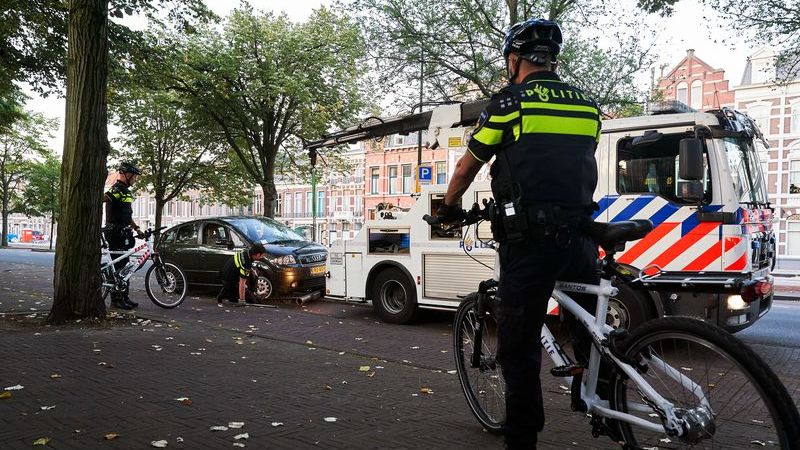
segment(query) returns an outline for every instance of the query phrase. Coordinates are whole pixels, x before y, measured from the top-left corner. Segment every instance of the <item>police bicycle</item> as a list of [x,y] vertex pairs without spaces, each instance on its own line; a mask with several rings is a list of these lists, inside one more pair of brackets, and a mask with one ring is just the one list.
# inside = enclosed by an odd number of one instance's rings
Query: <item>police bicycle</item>
[[[625,242],[641,239],[653,228],[648,219],[611,223],[590,223],[586,231],[607,253],[598,263],[600,285],[558,282],[552,295],[562,310],[572,313],[591,336],[593,343],[588,364],[584,367],[573,362],[563,350],[546,325],[542,327],[541,344],[555,365],[550,374],[563,378],[570,387],[571,408],[589,416],[593,437],[607,435],[625,448],[636,449],[701,448],[769,448],[800,449],[800,416],[784,385],[764,361],[741,341],[719,327],[688,317],[664,317],[645,322],[630,332],[608,326],[606,319],[609,298],[617,294],[615,283],[623,283],[634,288],[659,275],[640,272],[637,278],[613,260],[615,252],[624,249]],[[460,304],[455,317],[453,335],[455,362],[460,383],[471,411],[487,431],[501,433],[505,415],[504,383],[497,358],[497,294],[499,261],[496,257],[495,277],[480,283],[478,291],[467,295]],[[484,201],[484,209],[476,204],[455,227],[468,227],[489,219],[490,202]],[[567,292],[597,295],[595,315],[583,309]],[[602,366],[609,384],[601,389],[604,398],[598,395],[598,376]],[[442,225],[436,217],[424,216],[429,225]]]
[[[108,244],[101,232],[101,245],[104,253],[101,259],[107,255],[109,261],[101,263],[101,295],[104,300],[112,292],[124,293],[128,287],[133,274],[142,268],[148,260],[152,260],[152,264],[147,271],[145,277],[145,287],[147,294],[153,303],[163,308],[169,309],[174,308],[181,304],[186,297],[188,284],[185,276],[181,269],[174,264],[164,262],[160,257],[154,242],[154,234],[168,227],[161,227],[156,230],[148,229],[143,232],[145,243],[123,252],[108,250]],[[129,257],[144,249],[143,254],[136,259],[131,258],[126,266],[117,273],[114,264],[125,258]]]

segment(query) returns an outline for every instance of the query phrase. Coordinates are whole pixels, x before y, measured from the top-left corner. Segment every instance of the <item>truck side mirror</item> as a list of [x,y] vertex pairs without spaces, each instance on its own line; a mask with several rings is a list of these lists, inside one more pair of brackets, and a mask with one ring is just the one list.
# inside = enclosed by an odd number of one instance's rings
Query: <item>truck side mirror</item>
[[691,202],[699,202],[703,200],[704,196],[704,189],[702,181],[696,180],[692,180],[688,181],[680,181],[678,184],[678,196],[682,199]]
[[703,179],[704,172],[703,161],[703,144],[701,140],[696,138],[687,138],[681,140],[679,144],[679,178],[683,180],[694,181],[699,181]]

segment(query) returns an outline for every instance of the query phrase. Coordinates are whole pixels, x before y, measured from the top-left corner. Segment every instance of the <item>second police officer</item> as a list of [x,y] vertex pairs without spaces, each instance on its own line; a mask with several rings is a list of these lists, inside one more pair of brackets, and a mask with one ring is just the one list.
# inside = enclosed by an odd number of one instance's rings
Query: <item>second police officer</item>
[[[442,207],[437,214],[441,222],[457,221],[464,213],[456,204],[484,164],[494,157],[491,169],[492,189],[498,213],[491,226],[498,243],[501,270],[498,291],[498,358],[506,384],[506,421],[503,429],[507,448],[536,448],[537,434],[544,426],[544,413],[540,379],[541,360],[540,333],[548,302],[556,280],[596,283],[595,262],[598,256],[597,246],[581,229],[591,218],[597,175],[595,152],[600,135],[601,119],[597,104],[578,88],[562,81],[556,73],[557,61],[562,42],[562,33],[557,23],[539,18],[513,25],[506,34],[503,50],[510,85],[495,94],[482,114],[468,146],[469,151],[457,163]],[[578,360],[587,361],[585,336],[580,337]]]
[[[140,236],[142,235],[138,226],[133,220],[132,204],[134,200],[130,190],[141,172],[136,166],[128,162],[124,162],[119,165],[115,182],[105,194],[103,200],[106,204],[106,226],[104,230],[105,238],[108,243],[112,258],[117,258],[119,254],[135,246],[134,231]],[[128,288],[123,292],[111,291],[111,303],[114,307],[126,310],[131,310],[139,305],[129,298]],[[127,264],[130,258],[124,258],[113,265],[118,274]]]

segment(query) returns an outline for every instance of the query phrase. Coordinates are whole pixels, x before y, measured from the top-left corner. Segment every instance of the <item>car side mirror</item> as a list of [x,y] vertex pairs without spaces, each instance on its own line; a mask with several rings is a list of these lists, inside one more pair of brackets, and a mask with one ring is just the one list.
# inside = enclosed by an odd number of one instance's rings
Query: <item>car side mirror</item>
[[679,178],[683,180],[692,181],[699,181],[703,179],[704,172],[703,161],[703,144],[701,140],[696,138],[687,138],[681,140],[679,144]]
[[704,189],[702,181],[696,180],[691,180],[689,181],[680,181],[678,184],[678,196],[682,199],[691,202],[700,202],[704,197]]

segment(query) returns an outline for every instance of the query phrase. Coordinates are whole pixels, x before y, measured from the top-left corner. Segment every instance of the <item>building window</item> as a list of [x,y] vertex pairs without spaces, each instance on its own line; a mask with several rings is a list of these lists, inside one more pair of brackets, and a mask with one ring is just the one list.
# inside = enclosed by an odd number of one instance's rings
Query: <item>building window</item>
[[281,216],[282,214],[282,196],[278,195],[275,197],[274,204],[274,212],[275,216]]
[[294,212],[296,217],[300,217],[301,214],[303,210],[302,203],[302,193],[300,192],[296,192],[295,195],[295,199]]
[[791,160],[789,168],[789,194],[800,194],[800,160]]
[[791,107],[790,128],[790,133],[795,134],[800,134],[800,101],[796,101]]
[[397,194],[397,166],[390,166],[389,169],[389,188],[388,190],[389,194]]
[[686,83],[684,82],[680,82],[677,87],[676,93],[677,100],[685,104],[688,104],[688,87]]
[[787,218],[786,255],[800,256],[800,215],[795,214]]
[[291,194],[287,192],[286,194],[285,192],[285,199],[284,203],[285,207],[285,213],[288,215],[292,210],[292,203]]
[[702,89],[703,84],[702,80],[694,80],[691,85],[691,106],[696,109],[700,110],[703,106],[702,98],[703,88]]
[[313,199],[312,192],[306,192],[306,196],[305,211],[307,216],[310,216],[312,212],[312,201]]
[[768,135],[770,132],[769,123],[770,125],[770,117],[771,105],[767,104],[761,104],[753,106],[749,106],[747,110],[747,114],[754,120],[761,131],[764,135]]
[[377,194],[379,193],[378,189],[379,183],[379,169],[378,167],[374,167],[372,168],[371,169],[371,176],[370,178],[371,188],[370,190],[371,194]]
[[403,193],[411,193],[411,187],[412,177],[411,172],[412,172],[410,163],[402,166],[402,178],[403,176],[402,183]]
[[445,184],[447,175],[446,170],[446,165],[444,161],[435,163],[436,179],[436,184]]
[[322,216],[326,215],[325,212],[325,192],[317,192],[317,211],[316,209],[317,216]]

